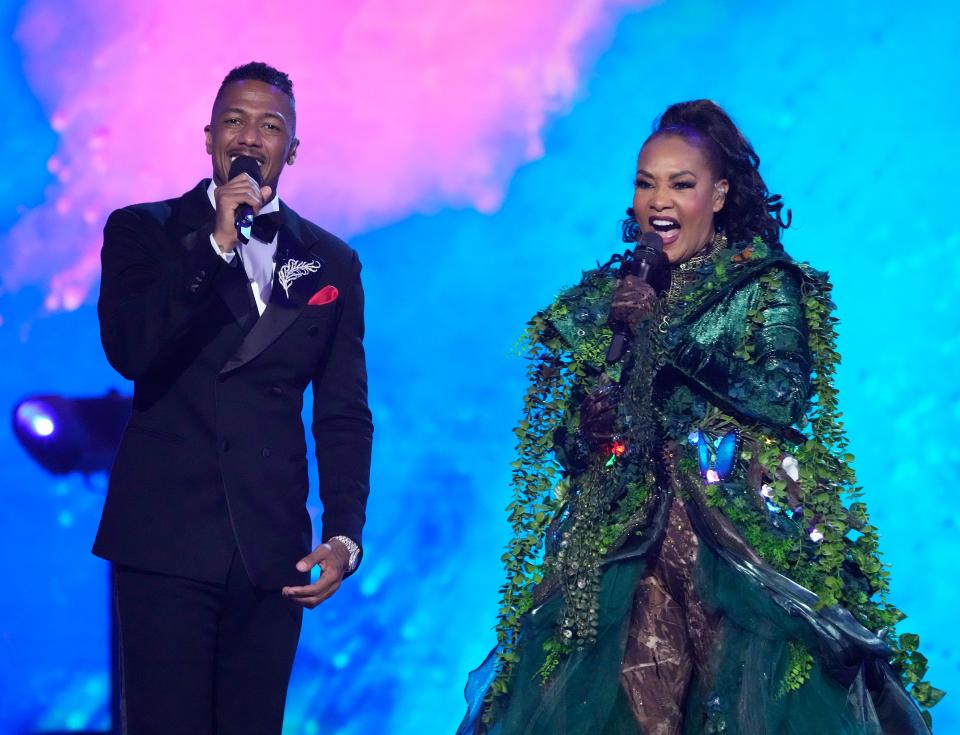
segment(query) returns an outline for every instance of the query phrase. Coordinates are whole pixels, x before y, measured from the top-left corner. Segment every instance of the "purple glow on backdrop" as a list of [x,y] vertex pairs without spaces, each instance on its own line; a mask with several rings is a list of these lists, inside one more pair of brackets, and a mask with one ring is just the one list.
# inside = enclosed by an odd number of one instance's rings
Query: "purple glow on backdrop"
[[424,0],[410,5],[378,0],[318,4],[298,2],[267,9],[251,2],[137,4],[114,0],[90,4],[72,0],[34,0],[25,7],[16,32],[29,80],[61,141],[47,165],[54,178],[43,205],[25,214],[8,235],[11,255],[3,275],[4,290],[30,283],[49,284],[46,309],[74,309],[84,301],[98,276],[101,227],[109,211],[126,203],[176,196],[210,171],[201,136],[215,90],[228,68],[252,59],[265,60],[289,72],[295,81],[301,146],[297,163],[284,177],[280,193],[306,215],[345,236],[415,213],[458,205],[488,212],[498,208],[509,180],[517,167],[542,155],[541,133],[550,115],[566,110],[573,100],[585,64],[592,60],[622,12],[650,4],[650,0],[555,0],[519,3],[514,0]]

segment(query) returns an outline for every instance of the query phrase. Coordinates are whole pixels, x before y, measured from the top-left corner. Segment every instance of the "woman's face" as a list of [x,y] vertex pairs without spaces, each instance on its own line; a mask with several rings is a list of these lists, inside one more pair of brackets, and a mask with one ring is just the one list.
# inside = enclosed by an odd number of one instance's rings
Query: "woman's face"
[[729,185],[726,179],[715,180],[704,155],[698,147],[679,135],[665,134],[653,137],[644,144],[638,159],[636,185],[633,203],[636,219],[642,232],[657,232],[663,238],[665,256],[673,264],[684,262],[702,250],[712,239],[714,232],[714,214],[722,209]]

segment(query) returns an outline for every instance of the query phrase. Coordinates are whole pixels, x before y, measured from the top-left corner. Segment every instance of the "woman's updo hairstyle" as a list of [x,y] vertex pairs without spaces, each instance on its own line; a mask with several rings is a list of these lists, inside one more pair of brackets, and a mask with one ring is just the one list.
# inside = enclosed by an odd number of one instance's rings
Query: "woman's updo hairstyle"
[[703,151],[715,179],[728,179],[729,185],[724,206],[715,216],[716,225],[726,233],[731,242],[749,242],[757,235],[769,245],[780,248],[780,231],[789,227],[792,217],[789,209],[786,213],[786,221],[782,217],[783,204],[780,195],[771,195],[758,171],[760,160],[753,148],[724,110],[711,100],[695,100],[671,105],[654,124],[654,131],[650,138],[670,134],[679,135]]

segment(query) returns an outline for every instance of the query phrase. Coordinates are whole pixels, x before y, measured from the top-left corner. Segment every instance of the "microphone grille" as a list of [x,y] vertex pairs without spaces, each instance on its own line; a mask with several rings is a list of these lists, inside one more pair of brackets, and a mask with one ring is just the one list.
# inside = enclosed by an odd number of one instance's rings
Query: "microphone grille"
[[656,232],[649,231],[642,234],[638,242],[638,248],[642,248],[658,254],[662,253],[663,249],[663,241],[661,236]]
[[248,174],[258,185],[262,185],[262,177],[260,167],[256,159],[250,156],[239,156],[232,162],[228,176],[230,180],[243,173]]

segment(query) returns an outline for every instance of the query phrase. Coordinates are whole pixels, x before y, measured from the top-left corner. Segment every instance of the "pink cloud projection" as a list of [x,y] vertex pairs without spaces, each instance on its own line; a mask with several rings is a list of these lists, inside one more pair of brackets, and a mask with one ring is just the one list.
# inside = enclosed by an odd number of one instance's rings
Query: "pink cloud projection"
[[101,227],[109,211],[126,203],[170,197],[187,189],[210,171],[201,135],[216,88],[228,68],[252,59],[265,60],[291,73],[297,97],[300,155],[281,183],[281,195],[302,213],[345,236],[421,211],[461,205],[489,213],[499,207],[506,185],[517,167],[542,155],[541,134],[549,117],[567,110],[574,99],[583,68],[594,58],[622,13],[649,4],[650,0],[423,0],[413,3],[377,0],[280,4],[203,2],[132,3],[125,0],[34,0],[25,6],[16,32],[28,79],[60,137],[58,149],[47,165],[55,178],[43,205],[27,213],[10,232],[4,289],[14,289],[26,283],[50,284],[46,305],[49,310],[77,308],[97,281]]

